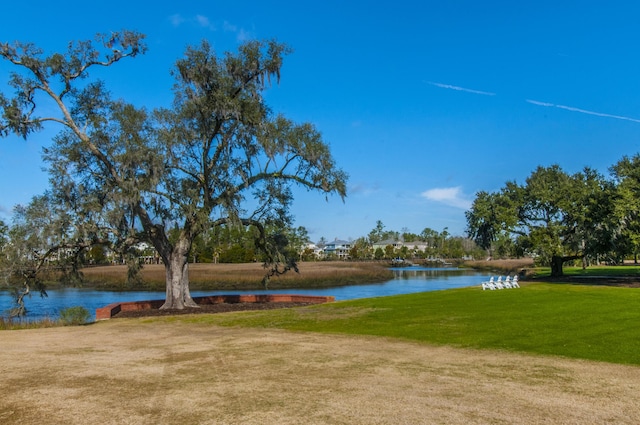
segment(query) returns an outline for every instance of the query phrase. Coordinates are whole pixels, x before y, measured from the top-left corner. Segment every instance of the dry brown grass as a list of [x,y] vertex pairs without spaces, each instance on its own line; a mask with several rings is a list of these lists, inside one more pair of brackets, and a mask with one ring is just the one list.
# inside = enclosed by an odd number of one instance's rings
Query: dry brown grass
[[380,338],[336,336],[268,330],[222,328],[209,325],[122,319],[98,323],[90,326],[3,332],[0,353],[0,424],[83,424],[444,424],[635,424],[640,423],[640,368],[566,359],[429,346]]
[[525,270],[525,271],[534,267],[534,262],[532,258],[523,258],[519,259],[500,259],[484,261],[467,261],[463,264],[468,267],[472,267],[479,270],[492,270],[506,274],[518,274]]
[[[269,283],[269,287],[274,289],[307,286],[324,287],[376,282],[388,280],[393,277],[385,264],[377,263],[353,262],[304,262],[299,264],[299,274],[292,271],[284,275],[272,278]],[[261,281],[266,272],[261,263],[235,264],[213,264],[199,263],[189,265],[189,275],[192,289],[256,289],[261,288]],[[127,270],[126,266],[105,266],[82,269],[85,279],[93,286],[122,286],[126,280]],[[145,265],[142,271],[142,276],[145,286],[164,289],[165,281],[165,271],[163,265]]]

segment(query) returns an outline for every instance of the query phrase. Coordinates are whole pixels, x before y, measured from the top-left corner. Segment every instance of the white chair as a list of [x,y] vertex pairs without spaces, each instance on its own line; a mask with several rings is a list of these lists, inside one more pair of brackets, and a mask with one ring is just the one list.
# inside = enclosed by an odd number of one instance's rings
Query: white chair
[[495,285],[497,288],[498,289],[504,289],[504,287],[502,283],[502,276],[499,276],[495,283]]
[[512,289],[513,288],[520,288],[519,284],[518,283],[518,279],[517,275],[515,276],[514,276],[511,282]]
[[507,276],[503,282],[503,286],[507,289],[511,289],[512,288],[511,283],[511,276]]
[[491,276],[489,281],[485,281],[481,283],[482,287],[483,290],[492,289],[491,287],[493,282],[493,276]]

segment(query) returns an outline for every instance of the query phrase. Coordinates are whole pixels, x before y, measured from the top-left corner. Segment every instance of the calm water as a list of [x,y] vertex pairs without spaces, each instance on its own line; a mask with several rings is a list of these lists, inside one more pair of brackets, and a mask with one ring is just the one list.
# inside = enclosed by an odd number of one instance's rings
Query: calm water
[[[394,279],[381,283],[349,286],[333,288],[236,291],[193,291],[192,296],[247,293],[254,294],[265,294],[290,293],[312,295],[333,296],[338,300],[343,300],[378,297],[402,294],[458,288],[479,285],[483,281],[489,279],[487,275],[470,270],[451,268],[434,268],[410,267],[390,269],[394,272]],[[43,318],[56,318],[63,309],[76,306],[82,306],[91,312],[94,318],[96,309],[115,302],[151,300],[164,299],[166,293],[143,291],[121,292],[101,291],[79,288],[67,288],[48,291],[48,297],[42,299],[38,294],[34,294],[24,302],[29,310],[28,318],[32,320]],[[11,308],[13,300],[10,292],[0,291],[0,315],[6,315],[6,311]]]

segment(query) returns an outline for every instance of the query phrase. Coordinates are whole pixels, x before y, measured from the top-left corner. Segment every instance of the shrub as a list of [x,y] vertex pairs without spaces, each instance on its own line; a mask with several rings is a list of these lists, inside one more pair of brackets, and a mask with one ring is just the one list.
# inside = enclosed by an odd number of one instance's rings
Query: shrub
[[63,309],[60,314],[60,320],[62,324],[66,326],[86,324],[90,318],[90,313],[86,308],[79,306]]

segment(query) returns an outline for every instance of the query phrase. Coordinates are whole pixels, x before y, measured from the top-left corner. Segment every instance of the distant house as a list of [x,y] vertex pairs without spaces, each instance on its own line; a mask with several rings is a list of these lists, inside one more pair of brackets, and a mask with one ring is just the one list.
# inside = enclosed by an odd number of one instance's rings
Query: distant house
[[403,246],[407,247],[415,252],[419,251],[424,252],[426,252],[429,247],[428,242],[416,241],[414,242],[403,242]]
[[317,258],[321,258],[323,255],[323,248],[310,241],[307,241],[302,247],[301,254],[300,252],[301,257],[308,254],[304,254],[307,253],[312,253],[313,257]]
[[405,247],[414,252],[420,251],[425,253],[429,247],[428,243],[423,241],[407,242],[400,241],[388,239],[378,242],[371,244],[374,251],[379,248],[384,251],[387,246],[391,246],[395,250],[399,250]]
[[[146,242],[140,242],[132,246],[136,253],[139,263],[144,264],[161,264],[163,263],[156,249],[150,244]],[[107,247],[104,247],[104,252],[105,256],[111,264],[127,264],[124,256],[116,253]]]
[[133,247],[138,251],[139,255],[138,259],[141,263],[148,264],[160,264],[161,260],[159,255],[156,249],[150,244],[146,242],[140,242]]
[[352,243],[349,241],[340,240],[336,239],[335,241],[329,242],[324,246],[323,251],[325,257],[334,257],[340,259],[349,259],[349,253],[352,247]]
[[372,243],[372,247],[374,251],[378,249],[379,248],[383,250],[384,251],[385,250],[387,246],[392,246],[394,249],[398,249],[402,246],[402,242],[391,239],[386,239],[388,240],[383,240],[378,242]]

